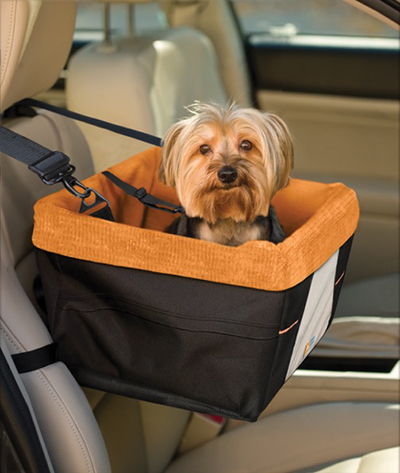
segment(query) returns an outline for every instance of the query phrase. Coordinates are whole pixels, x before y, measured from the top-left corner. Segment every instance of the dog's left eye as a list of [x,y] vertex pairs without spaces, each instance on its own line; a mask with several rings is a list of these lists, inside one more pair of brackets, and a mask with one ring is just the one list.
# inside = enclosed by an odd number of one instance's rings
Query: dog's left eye
[[251,142],[247,140],[243,140],[240,144],[240,148],[244,150],[245,151],[249,151],[251,150],[253,146]]

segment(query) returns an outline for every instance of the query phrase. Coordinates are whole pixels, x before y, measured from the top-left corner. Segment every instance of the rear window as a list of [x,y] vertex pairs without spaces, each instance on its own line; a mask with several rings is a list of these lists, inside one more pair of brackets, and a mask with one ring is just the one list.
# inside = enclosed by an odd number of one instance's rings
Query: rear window
[[348,36],[386,38],[391,38],[399,40],[399,34],[395,29],[364,12],[346,3],[342,0],[231,0],[242,30],[246,35],[256,33],[268,33],[274,36],[315,35]]

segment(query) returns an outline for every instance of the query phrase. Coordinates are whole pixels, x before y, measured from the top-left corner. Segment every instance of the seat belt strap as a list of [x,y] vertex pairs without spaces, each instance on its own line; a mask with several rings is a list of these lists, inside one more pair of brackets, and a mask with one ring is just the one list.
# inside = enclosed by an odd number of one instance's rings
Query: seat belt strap
[[161,138],[155,136],[147,133],[125,127],[94,118],[81,114],[34,99],[29,98],[18,102],[18,105],[33,107],[38,107],[87,124],[101,128],[122,135],[145,142],[161,148],[162,142]]
[[[47,185],[52,185],[61,182],[68,191],[81,200],[79,212],[83,213],[93,209],[92,216],[108,220],[113,221],[113,218],[108,200],[106,199],[95,190],[87,187],[73,176],[75,170],[74,166],[70,164],[70,158],[63,153],[58,151],[52,151],[13,131],[4,127],[0,126],[0,151],[5,153],[24,164],[33,172]],[[87,199],[94,195],[94,202],[88,204]]]
[[42,180],[50,185],[60,181],[63,176],[73,172],[74,168],[70,164],[69,158],[64,154],[60,152],[53,152],[37,143],[10,130],[4,127],[0,127],[0,150],[24,164],[28,166],[30,170],[37,174]]
[[[102,219],[113,220],[109,202],[94,189],[89,189],[71,175],[76,170],[66,155],[58,151],[53,152],[29,139],[20,135],[4,127],[0,127],[0,150],[12,157],[27,165],[31,171],[35,172],[45,184],[51,185],[61,181],[68,191],[81,199],[80,213],[86,212],[104,202],[106,203],[105,207],[93,212],[91,215]],[[18,102],[17,107],[39,107],[66,117],[110,131],[160,147],[163,143],[160,138],[146,133],[90,117],[42,102],[35,99],[28,98]],[[166,202],[151,195],[143,188],[138,189],[124,182],[106,170],[103,174],[126,193],[136,198],[146,206],[171,213],[184,213],[183,207]],[[87,204],[86,199],[94,193],[95,199],[94,204]]]
[[109,171],[104,171],[102,174],[127,194],[136,198],[143,204],[146,206],[160,210],[172,213],[184,213],[183,207],[166,202],[151,195],[147,193],[144,188],[137,188],[123,181],[115,175]]

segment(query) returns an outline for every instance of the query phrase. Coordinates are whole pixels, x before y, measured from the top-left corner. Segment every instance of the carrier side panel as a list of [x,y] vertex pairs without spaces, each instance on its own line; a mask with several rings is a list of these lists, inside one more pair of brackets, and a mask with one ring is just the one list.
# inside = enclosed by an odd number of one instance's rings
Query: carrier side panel
[[339,251],[339,249],[326,263],[317,270],[314,274],[306,304],[299,329],[286,376],[286,381],[290,377],[316,345],[322,337],[327,329],[332,314],[333,306],[333,300],[335,285],[335,280]]
[[280,325],[279,329],[277,346],[275,351],[270,379],[268,381],[268,385],[264,402],[264,407],[266,407],[284,383],[292,352],[300,325],[302,316],[306,305],[313,275],[310,276],[294,287],[286,291]]

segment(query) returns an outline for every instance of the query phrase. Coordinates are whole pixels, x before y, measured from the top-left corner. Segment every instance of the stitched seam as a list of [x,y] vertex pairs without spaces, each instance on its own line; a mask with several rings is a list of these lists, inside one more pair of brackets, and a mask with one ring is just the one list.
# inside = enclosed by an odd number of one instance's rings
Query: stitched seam
[[[11,48],[11,40],[13,36],[13,33],[11,33],[8,37],[6,45],[5,58],[3,65],[2,63],[1,72],[1,76],[4,77],[3,73],[5,72],[6,66],[8,63],[9,52]],[[11,17],[9,25],[10,30],[13,32],[14,30],[15,20],[15,2],[12,2],[11,13]]]
[[[117,301],[117,302],[121,301],[129,303],[136,308],[141,308],[153,313],[164,315],[170,317],[188,320],[201,321],[219,322],[251,327],[256,327],[260,328],[273,329],[277,328],[281,325],[279,323],[271,324],[266,324],[235,321],[231,319],[216,317],[190,317],[181,313],[173,313],[167,310],[162,310],[124,298],[118,298],[111,295],[96,294],[96,293],[89,296],[85,296],[78,298],[68,297],[65,295],[57,299],[57,305],[60,309],[67,310],[79,310],[80,312],[87,313],[95,312],[101,310],[119,310],[130,314],[137,315],[126,309],[112,308],[108,306],[100,306],[90,309],[77,308],[72,302],[81,300],[86,301],[92,298],[93,295],[105,296],[105,298]],[[244,303],[234,307],[239,308],[245,305]],[[226,310],[218,312],[219,313],[227,312]]]
[[65,402],[61,402],[61,398],[55,393],[51,384],[48,379],[41,370],[37,370],[36,372],[39,378],[47,389],[53,400],[57,405],[60,409],[68,423],[79,445],[84,457],[89,472],[94,472],[93,460],[91,457],[89,450],[85,441],[83,437],[80,433],[75,421],[73,417],[64,403]]
[[[114,308],[113,310],[125,315],[126,316],[133,316],[151,323],[162,326],[171,328],[182,331],[197,333],[211,333],[219,335],[223,335],[257,341],[266,341],[274,339],[278,337],[278,332],[276,335],[272,335],[268,337],[254,337],[246,335],[241,335],[229,333],[227,331],[219,330],[211,330],[193,329],[178,327],[177,326],[168,324],[164,322],[157,321],[135,314],[129,312],[118,308]],[[62,309],[65,311],[76,311],[72,308],[70,309]]]
[[19,353],[23,351],[24,347],[20,344],[18,345],[16,340],[12,338],[8,331],[7,331],[2,327],[1,326],[1,331],[6,339],[12,344]]

